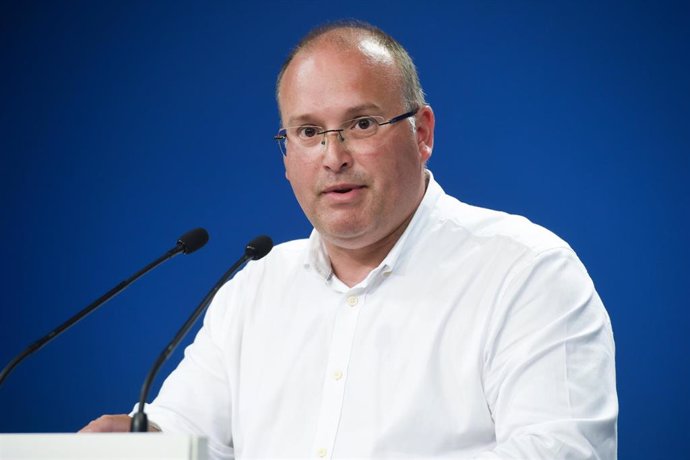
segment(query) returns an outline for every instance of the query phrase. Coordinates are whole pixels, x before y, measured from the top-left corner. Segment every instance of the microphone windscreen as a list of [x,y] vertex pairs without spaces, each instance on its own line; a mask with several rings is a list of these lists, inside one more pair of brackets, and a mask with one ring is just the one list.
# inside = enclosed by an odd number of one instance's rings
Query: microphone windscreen
[[208,232],[202,228],[196,228],[185,233],[179,238],[177,243],[182,246],[184,254],[189,254],[196,251],[202,247],[208,242],[209,238]]
[[262,258],[270,252],[273,246],[273,242],[271,238],[265,235],[263,235],[255,238],[246,245],[245,251],[245,255],[249,257],[253,260],[257,260]]

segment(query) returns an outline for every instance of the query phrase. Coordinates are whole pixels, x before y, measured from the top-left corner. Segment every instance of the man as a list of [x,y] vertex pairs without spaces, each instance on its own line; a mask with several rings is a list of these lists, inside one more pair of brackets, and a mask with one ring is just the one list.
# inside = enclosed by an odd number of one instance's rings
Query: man
[[[583,265],[563,240],[522,218],[469,206],[446,195],[425,166],[434,145],[434,114],[425,101],[413,64],[403,48],[383,32],[363,23],[338,23],[315,30],[298,45],[278,76],[277,95],[283,128],[277,137],[282,144],[286,175],[302,208],[315,229],[309,239],[280,244],[265,258],[250,265],[218,293],[195,341],[147,411],[151,420],[164,431],[207,435],[213,458],[271,458],[282,457],[353,458],[405,457],[428,458],[616,458],[616,401],[613,338],[609,320]],[[85,427],[84,431],[128,431],[129,416],[104,416]]]

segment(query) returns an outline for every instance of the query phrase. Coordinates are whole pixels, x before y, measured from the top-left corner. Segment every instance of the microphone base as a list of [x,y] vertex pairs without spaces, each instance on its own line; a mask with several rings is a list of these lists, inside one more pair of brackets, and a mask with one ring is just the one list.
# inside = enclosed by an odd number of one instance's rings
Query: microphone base
[[131,426],[130,428],[130,432],[148,432],[148,422],[147,415],[143,412],[136,412],[132,418]]

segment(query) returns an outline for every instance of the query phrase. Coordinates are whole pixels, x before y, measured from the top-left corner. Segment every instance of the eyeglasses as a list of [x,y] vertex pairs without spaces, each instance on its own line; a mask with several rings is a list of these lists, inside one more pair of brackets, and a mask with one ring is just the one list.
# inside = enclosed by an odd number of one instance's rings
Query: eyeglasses
[[377,134],[380,126],[391,125],[415,115],[419,109],[415,109],[387,120],[380,116],[362,116],[344,122],[336,129],[327,129],[314,125],[302,125],[280,129],[278,134],[273,137],[278,143],[282,154],[287,155],[288,140],[292,149],[297,148],[300,152],[311,153],[310,151],[318,152],[318,145],[326,146],[326,135],[330,133],[337,133],[340,142],[348,141],[356,143],[362,140],[371,138]]

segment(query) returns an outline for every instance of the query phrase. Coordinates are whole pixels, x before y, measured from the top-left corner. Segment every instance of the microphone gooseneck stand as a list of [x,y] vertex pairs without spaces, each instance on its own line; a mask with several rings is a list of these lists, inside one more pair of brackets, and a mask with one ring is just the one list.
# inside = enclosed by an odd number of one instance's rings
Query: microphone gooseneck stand
[[244,263],[250,260],[257,260],[265,256],[272,248],[274,242],[267,236],[259,236],[247,244],[244,255],[228,269],[207,294],[163,351],[158,357],[148,374],[141,389],[137,412],[132,416],[130,432],[147,432],[149,424],[144,408],[151,385],[160,368],[169,357],[208,306],[220,287],[236,273]]
[[203,246],[208,240],[208,233],[202,228],[197,228],[186,233],[179,238],[176,246],[169,250],[159,258],[150,263],[130,277],[124,280],[59,326],[32,344],[10,361],[0,373],[0,386],[17,365],[29,356],[37,351],[92,312],[125,289],[135,281],[147,273],[173,257],[181,253],[190,254]]

